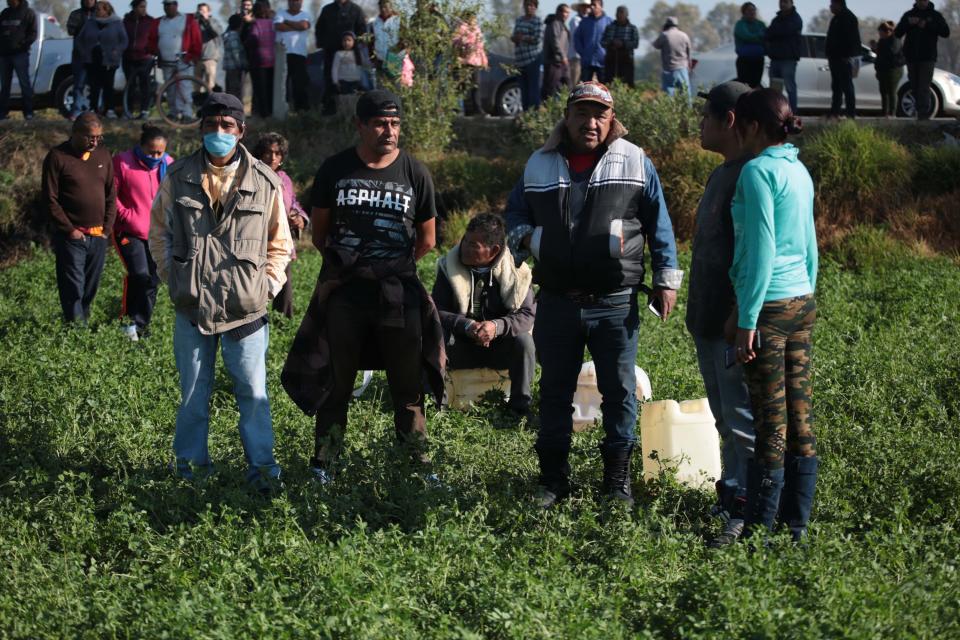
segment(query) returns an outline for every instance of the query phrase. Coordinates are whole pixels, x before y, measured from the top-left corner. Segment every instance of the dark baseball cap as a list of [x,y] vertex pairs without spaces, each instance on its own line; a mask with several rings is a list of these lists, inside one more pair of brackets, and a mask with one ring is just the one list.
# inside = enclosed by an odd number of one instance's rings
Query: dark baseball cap
[[568,106],[576,103],[590,101],[612,108],[614,104],[612,95],[608,88],[602,83],[593,81],[579,83],[572,88],[567,101]]
[[734,110],[739,97],[752,90],[749,86],[744,83],[737,81],[729,81],[714,86],[709,92],[698,92],[698,96],[708,101],[718,112],[722,111],[724,112]]
[[356,117],[362,121],[379,116],[402,117],[402,104],[400,98],[388,90],[383,89],[370,91],[365,93],[357,100],[356,107]]
[[211,92],[207,99],[201,108],[200,113],[201,118],[220,115],[232,117],[241,123],[245,121],[244,108],[242,102],[236,97],[228,93],[216,92]]

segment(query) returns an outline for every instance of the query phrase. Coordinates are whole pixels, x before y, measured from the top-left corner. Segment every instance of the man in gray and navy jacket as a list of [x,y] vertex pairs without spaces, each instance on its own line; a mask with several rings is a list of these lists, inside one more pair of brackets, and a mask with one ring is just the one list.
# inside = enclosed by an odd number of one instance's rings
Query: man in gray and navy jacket
[[683,273],[678,268],[673,231],[656,170],[644,151],[623,138],[627,130],[616,120],[611,92],[601,83],[587,82],[575,86],[568,99],[565,115],[544,146],[528,159],[521,182],[512,191],[507,206],[508,243],[518,262],[532,254],[535,260],[534,282],[541,286],[533,335],[542,368],[541,380],[540,427],[536,447],[541,467],[537,503],[548,509],[570,492],[568,456],[572,430],[572,403],[585,347],[589,348],[596,366],[605,434],[601,449],[604,465],[603,493],[631,505],[630,458],[636,442],[635,428],[637,415],[635,367],[639,321],[637,292],[644,280],[644,245],[648,243],[652,254],[653,286],[652,302],[665,320],[673,309]]

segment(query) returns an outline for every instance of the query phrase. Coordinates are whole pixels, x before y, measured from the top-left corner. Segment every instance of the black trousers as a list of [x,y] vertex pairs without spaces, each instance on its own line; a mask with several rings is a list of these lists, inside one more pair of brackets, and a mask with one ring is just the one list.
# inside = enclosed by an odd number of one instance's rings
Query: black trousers
[[[106,67],[101,64],[91,64],[87,66],[87,77],[90,88],[90,100],[91,110],[104,112],[115,107],[114,77],[117,67]],[[101,94],[102,96],[102,108],[100,105]]]
[[542,83],[542,90],[541,97],[544,101],[549,99],[561,91],[564,86],[569,87],[571,84],[569,65],[560,62],[549,63],[544,65],[544,73]]
[[316,413],[316,443],[314,463],[322,465],[329,461],[342,446],[342,437],[346,428],[348,408],[362,354],[370,343],[376,344],[384,366],[393,403],[395,428],[398,440],[426,441],[423,386],[421,309],[419,297],[415,291],[406,291],[404,302],[404,328],[382,326],[380,283],[373,281],[354,281],[334,291],[328,300],[326,324],[333,372],[333,388],[325,403]]
[[293,301],[293,293],[291,279],[291,273],[292,261],[288,263],[285,270],[286,280],[280,292],[274,298],[272,304],[273,310],[278,311],[288,318],[292,318],[294,312]]
[[336,112],[336,99],[338,88],[333,84],[332,71],[336,51],[331,48],[323,48],[323,55],[324,65],[323,70],[324,78],[322,104],[324,114],[332,114]]
[[116,234],[114,240],[119,255],[127,273],[124,279],[121,307],[121,316],[128,316],[141,334],[149,325],[155,305],[160,281],[155,263],[149,250],[148,241],[137,237],[123,234]]
[[605,63],[605,70],[604,74],[607,82],[612,82],[615,80],[619,80],[631,87],[635,87],[634,74],[634,65],[633,50],[625,49],[608,49],[606,54]]
[[841,104],[845,102],[845,112],[848,118],[856,118],[856,104],[851,61],[846,58],[833,58],[828,60],[831,77],[831,90],[832,94],[830,114],[836,116],[841,115]]
[[529,334],[522,334],[518,336],[502,336],[497,338],[487,347],[480,346],[465,338],[459,338],[447,347],[448,368],[452,370],[482,368],[505,369],[509,371],[511,386],[509,406],[519,411],[525,411],[531,405],[531,385],[535,370],[536,358],[533,336]]
[[273,86],[274,68],[250,68],[251,79],[253,88],[253,105],[256,112],[262,118],[268,118],[272,116],[273,96]]
[[292,96],[292,105],[297,112],[309,110],[310,106],[308,93],[309,85],[309,79],[307,71],[307,60],[305,56],[294,54],[287,54],[286,58],[288,74],[287,80],[289,89],[288,95]]
[[123,71],[128,83],[133,83],[133,89],[130,104],[123,106],[129,107],[131,114],[136,106],[140,112],[146,112],[150,110],[154,97],[150,90],[151,71],[153,67],[152,60],[129,61],[125,60],[123,64]]
[[103,237],[84,236],[83,240],[71,240],[68,235],[58,231],[53,235],[53,245],[56,261],[56,277],[63,316],[67,322],[79,321],[84,323],[89,317],[89,311],[98,289],[104,266],[107,244],[107,239]]
[[737,56],[736,63],[737,77],[739,81],[753,88],[760,87],[764,68],[764,56],[753,57]]
[[245,70],[240,69],[236,70],[225,70],[225,78],[226,92],[236,97],[243,102],[244,95],[243,87]]

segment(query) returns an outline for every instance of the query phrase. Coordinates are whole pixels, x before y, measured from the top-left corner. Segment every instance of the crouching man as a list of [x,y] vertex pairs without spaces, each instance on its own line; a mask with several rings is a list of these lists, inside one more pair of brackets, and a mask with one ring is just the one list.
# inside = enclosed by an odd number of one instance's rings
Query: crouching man
[[470,369],[477,368],[508,369],[511,382],[509,409],[519,417],[528,416],[531,400],[530,388],[535,368],[535,351],[531,332],[536,310],[532,287],[532,272],[524,262],[518,268],[505,242],[505,228],[503,220],[494,214],[480,214],[472,219],[461,242],[439,260],[437,276],[432,294],[443,326],[447,345],[448,369]]
[[586,347],[595,361],[605,436],[601,448],[604,466],[603,493],[631,506],[630,460],[636,441],[637,404],[635,366],[638,347],[639,316],[637,292],[644,279],[644,245],[649,244],[651,254],[653,297],[663,319],[670,316],[683,275],[678,266],[672,227],[656,170],[644,151],[623,138],[627,130],[616,120],[611,92],[601,83],[587,82],[576,85],[568,98],[565,115],[542,148],[532,155],[506,206],[510,248],[518,261],[530,254],[535,258],[534,281],[539,285],[538,310],[533,333],[541,366],[540,426],[535,448],[541,465],[537,503],[547,509],[570,492],[568,459],[571,446],[573,399]]
[[283,287],[292,246],[279,177],[238,143],[245,133],[243,105],[235,96],[212,92],[201,110],[202,148],[171,165],[153,204],[151,216],[150,249],[162,281],[166,282],[176,312],[173,345],[180,380],[181,398],[173,446],[177,473],[185,478],[211,469],[208,447],[209,403],[214,384],[218,344],[226,368],[232,379],[240,416],[239,429],[248,465],[248,480],[265,489],[267,480],[278,478],[281,471],[273,455],[274,436],[266,387],[266,356],[269,335],[268,314],[270,301]]

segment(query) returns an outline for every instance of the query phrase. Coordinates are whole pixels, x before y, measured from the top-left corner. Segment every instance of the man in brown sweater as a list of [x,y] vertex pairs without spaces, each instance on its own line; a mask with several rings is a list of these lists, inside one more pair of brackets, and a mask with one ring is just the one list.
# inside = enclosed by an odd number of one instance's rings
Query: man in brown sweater
[[61,305],[65,320],[87,322],[92,301],[96,295],[104,265],[108,239],[111,235],[116,212],[113,164],[109,151],[102,147],[102,125],[96,114],[86,112],[74,121],[70,139],[50,150],[44,161],[42,181],[42,198],[48,209],[53,228],[52,242],[56,258],[56,273]]

